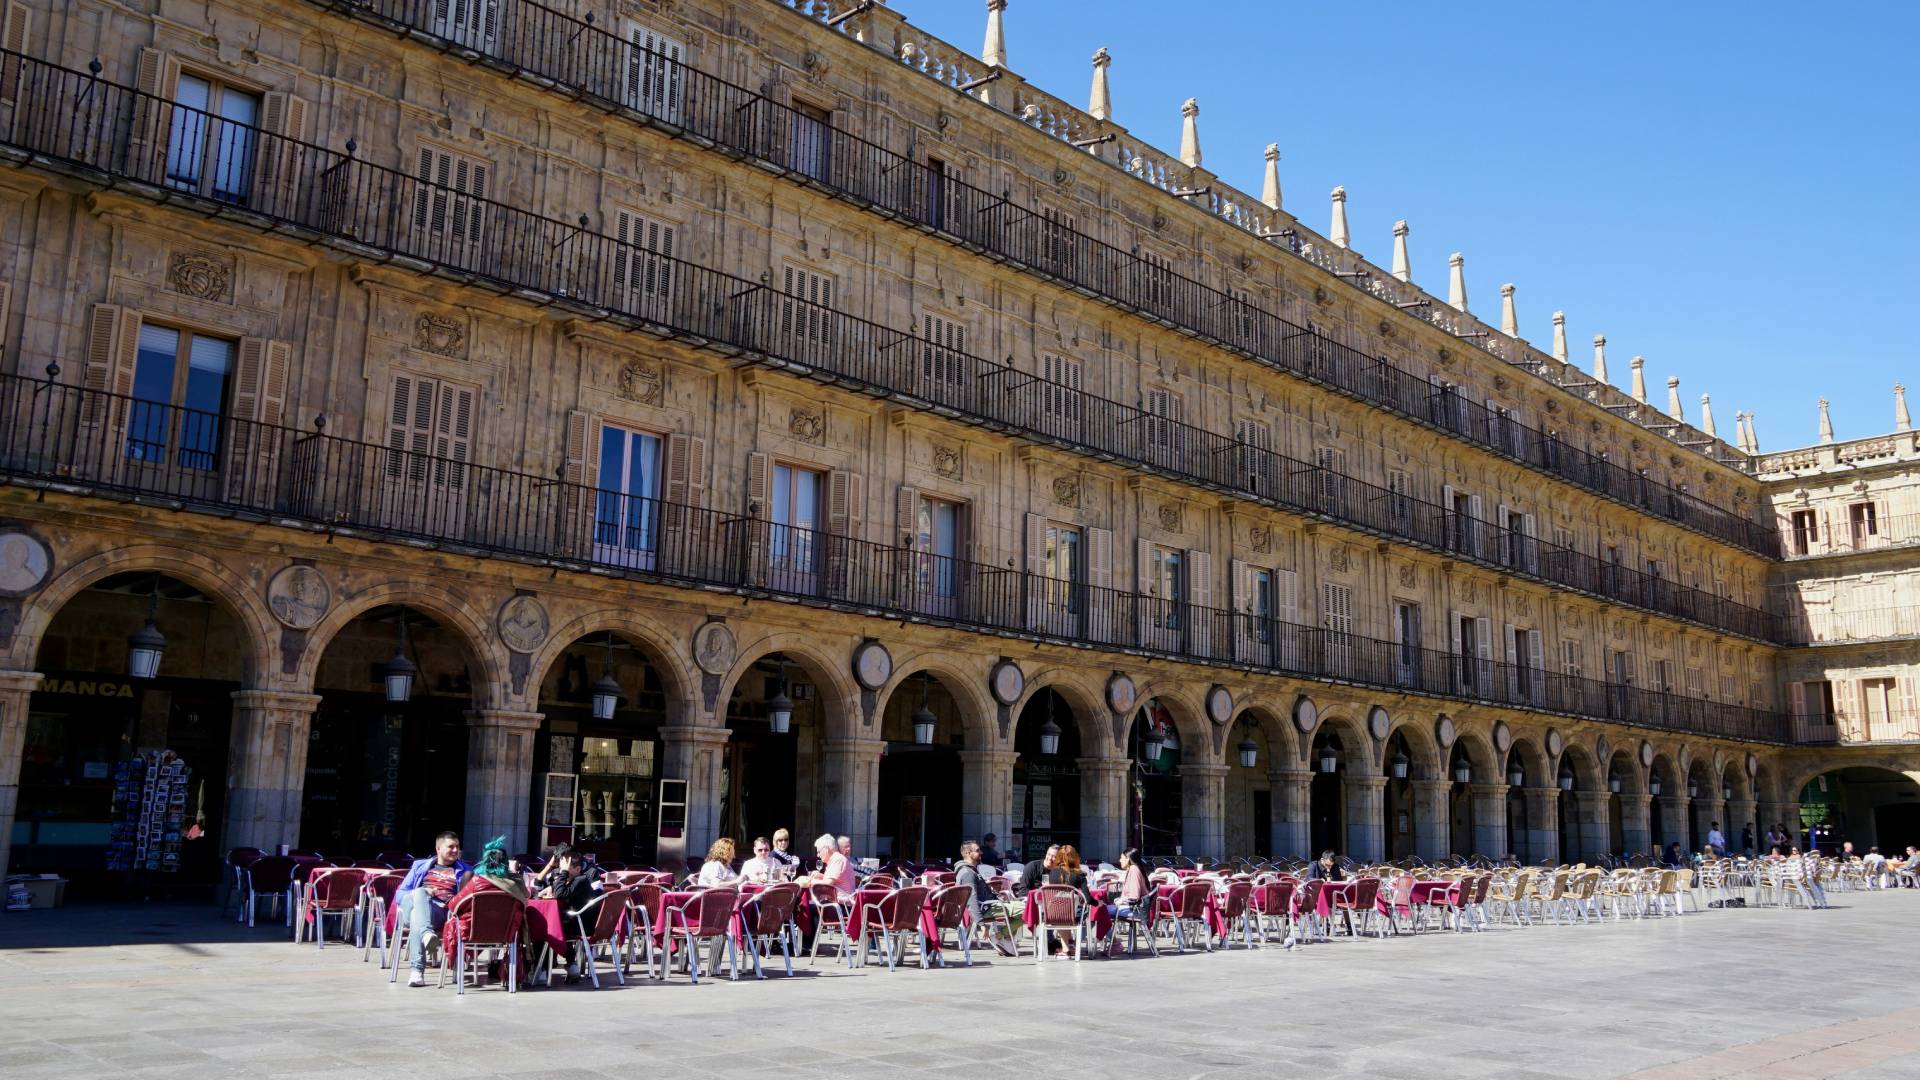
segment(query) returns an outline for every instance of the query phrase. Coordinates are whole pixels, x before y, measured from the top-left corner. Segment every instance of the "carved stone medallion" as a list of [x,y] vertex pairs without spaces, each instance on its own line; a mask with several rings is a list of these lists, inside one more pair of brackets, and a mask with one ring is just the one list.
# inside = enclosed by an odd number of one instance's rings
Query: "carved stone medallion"
[[692,638],[692,656],[697,667],[706,674],[718,676],[730,670],[737,659],[738,651],[736,638],[728,625],[719,621],[709,621],[698,627]]
[[1295,701],[1292,713],[1296,728],[1303,733],[1312,733],[1319,721],[1317,706],[1311,698],[1301,694]]
[[624,399],[642,404],[658,406],[662,403],[664,392],[664,378],[662,369],[657,365],[634,361],[622,367],[619,377],[619,396]]
[[432,312],[423,312],[416,319],[413,347],[421,351],[448,357],[458,357],[463,353],[465,344],[465,328],[459,320]]
[[503,642],[514,652],[533,654],[547,638],[549,630],[549,616],[543,605],[533,596],[522,594],[508,599],[500,608],[497,618],[497,628]]
[[1129,714],[1136,702],[1136,688],[1131,678],[1123,673],[1114,672],[1106,683],[1106,699],[1110,711],[1117,715]]
[[804,441],[817,444],[823,442],[824,438],[825,419],[823,414],[796,407],[790,411],[788,429],[790,434]]
[[1404,588],[1413,588],[1417,586],[1418,578],[1418,572],[1416,567],[1409,563],[1403,563],[1398,568],[1398,582]]
[[1182,525],[1182,516],[1181,507],[1174,503],[1160,505],[1157,510],[1157,517],[1160,527],[1169,531],[1180,532]]
[[175,291],[187,296],[203,300],[220,300],[226,298],[232,270],[226,260],[203,252],[193,251],[176,251],[171,254],[167,274],[168,285]]
[[1346,544],[1336,544],[1328,550],[1327,556],[1329,568],[1336,572],[1344,573],[1350,570],[1351,566],[1349,553]]
[[313,566],[294,564],[281,569],[268,582],[266,592],[268,605],[275,618],[290,628],[302,630],[314,627],[329,610],[331,603],[330,587],[323,574]]
[[1387,709],[1383,706],[1375,705],[1369,710],[1367,724],[1369,732],[1375,740],[1384,740],[1391,729],[1391,717]]
[[52,565],[51,553],[45,543],[33,535],[18,531],[0,532],[0,594],[21,595],[38,589],[49,577]]
[[1077,507],[1080,500],[1080,482],[1076,476],[1063,475],[1054,478],[1052,482],[1052,494],[1055,504],[1064,506]]
[[1270,527],[1257,525],[1252,527],[1249,532],[1249,540],[1252,550],[1257,553],[1271,553],[1272,547],[1272,531]]
[[955,445],[935,443],[932,448],[934,472],[941,477],[958,480],[962,478],[964,470],[962,448]]

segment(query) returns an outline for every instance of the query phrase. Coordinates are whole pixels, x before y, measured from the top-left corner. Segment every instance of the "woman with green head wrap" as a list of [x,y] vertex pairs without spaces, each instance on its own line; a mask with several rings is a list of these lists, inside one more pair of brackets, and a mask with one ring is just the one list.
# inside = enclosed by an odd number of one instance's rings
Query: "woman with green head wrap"
[[522,875],[511,866],[505,848],[505,836],[489,840],[475,864],[474,872],[463,886],[462,893],[485,889],[492,889],[506,892],[523,902],[529,899]]

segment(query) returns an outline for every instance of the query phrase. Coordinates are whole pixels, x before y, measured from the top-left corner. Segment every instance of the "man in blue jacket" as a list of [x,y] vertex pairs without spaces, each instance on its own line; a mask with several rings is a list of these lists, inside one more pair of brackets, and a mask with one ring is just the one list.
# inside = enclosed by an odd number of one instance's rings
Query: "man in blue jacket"
[[408,927],[408,958],[411,968],[408,985],[414,987],[425,986],[425,952],[438,938],[438,932],[446,920],[448,904],[472,871],[472,865],[461,860],[461,840],[455,832],[445,831],[435,839],[435,856],[415,861],[396,893],[397,925]]

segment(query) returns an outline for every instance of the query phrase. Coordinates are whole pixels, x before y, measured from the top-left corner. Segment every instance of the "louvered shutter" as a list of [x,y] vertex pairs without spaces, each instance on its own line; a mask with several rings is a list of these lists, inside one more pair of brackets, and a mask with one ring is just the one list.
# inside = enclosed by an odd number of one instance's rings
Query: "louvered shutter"
[[[0,47],[10,53],[25,54],[30,26],[30,9],[19,0],[6,0],[4,22],[0,24]],[[0,103],[11,103],[15,101],[17,90],[23,75],[20,61],[12,56],[0,57]]]
[[1521,548],[1523,569],[1530,573],[1539,573],[1539,548],[1537,540],[1536,521],[1535,515],[1529,513],[1521,515]]
[[963,326],[952,320],[926,313],[923,317],[921,347],[922,361],[918,372],[922,393],[931,399],[955,406],[965,404],[954,396],[962,392],[963,380],[961,368],[965,351],[965,331]]
[[1273,618],[1278,622],[1275,632],[1278,653],[1274,658],[1275,665],[1288,670],[1302,670],[1301,644],[1305,639],[1300,628],[1299,603],[1299,580],[1297,571],[1276,569],[1272,573],[1274,596]]
[[1073,440],[1079,439],[1083,404],[1081,396],[1083,365],[1079,361],[1053,354],[1044,354],[1042,360],[1042,383],[1040,387],[1041,427],[1046,433]]
[[1254,661],[1253,638],[1254,608],[1251,567],[1244,560],[1232,559],[1229,570],[1229,605],[1234,631],[1235,658],[1243,662]]
[[95,458],[94,467],[117,471],[124,459],[126,432],[142,319],[140,311],[110,304],[94,304],[91,310],[83,376],[84,395],[80,413],[84,454]]
[[598,458],[591,441],[595,428],[590,412],[572,408],[565,416],[561,502],[562,515],[560,545],[561,551],[578,557],[589,551],[594,538],[591,522],[595,512]]
[[[1043,628],[1056,585],[1046,578],[1046,553],[1045,549],[1048,521],[1043,515],[1029,513],[1024,516],[1024,592],[1027,604],[1027,624],[1029,629]],[[913,525],[903,525],[903,529],[912,532]]]
[[629,25],[625,104],[631,109],[670,123],[678,123],[683,95],[683,74],[686,49],[681,42],[664,36],[649,27],[637,23]]
[[1445,534],[1442,539],[1442,546],[1452,550],[1460,550],[1461,524],[1457,519],[1455,511],[1454,488],[1451,484],[1443,486],[1442,516]]
[[1897,678],[1898,704],[1899,713],[1894,719],[1898,722],[1893,726],[1892,737],[1900,739],[1910,739],[1920,736],[1920,712],[1916,703],[1916,683],[1912,674]]
[[1149,540],[1137,539],[1135,564],[1136,574],[1135,587],[1137,592],[1143,596],[1158,596],[1153,574],[1153,562],[1154,546]]
[[865,548],[861,545],[864,503],[864,476],[845,470],[834,470],[828,475],[827,536],[823,538],[827,553],[827,585],[829,595],[846,598],[862,583],[860,569],[869,562]]
[[291,343],[248,337],[239,342],[231,405],[231,435],[227,442],[227,491],[229,500],[261,508],[270,508],[277,483],[281,437],[279,427],[283,424],[292,355]]
[[1462,626],[1462,615],[1457,611],[1451,611],[1447,614],[1450,639],[1450,655],[1454,658],[1452,662],[1455,668],[1456,689],[1463,688],[1465,681],[1468,662],[1466,648],[1467,643],[1463,641]]
[[1088,545],[1088,584],[1095,588],[1104,590],[1112,588],[1113,532],[1106,529],[1090,528],[1085,531]]
[[1491,627],[1490,619],[1483,617],[1474,619],[1476,640],[1475,647],[1477,670],[1476,682],[1482,693],[1488,693],[1490,689],[1492,656]]
[[436,459],[434,483],[451,491],[465,491],[467,483],[467,464],[471,459],[472,428],[474,420],[474,391],[470,388],[441,383],[440,398],[436,411],[432,451]]
[[1499,535],[1496,548],[1498,562],[1504,566],[1513,566],[1517,561],[1517,546],[1512,530],[1512,515],[1507,505],[1503,503],[1497,505],[1497,527]]
[[768,566],[769,517],[771,513],[771,483],[772,463],[769,454],[752,451],[749,455],[747,475],[747,508],[749,519],[744,525],[748,530],[748,558],[747,577],[750,584],[765,584]]
[[658,314],[661,307],[672,298],[676,231],[673,225],[621,207],[615,212],[614,291],[612,303],[617,309],[638,315]]
[[1519,653],[1516,629],[1512,623],[1505,623],[1503,627],[1503,638],[1506,654],[1507,676],[1505,681],[1507,697],[1506,701],[1516,701],[1520,696],[1520,671],[1521,657]]
[[833,302],[833,280],[826,275],[789,265],[784,267],[782,316],[780,329],[788,348],[795,350],[795,355],[805,358],[814,348],[831,345],[829,310]]
[[1483,524],[1484,518],[1482,499],[1479,495],[1471,495],[1469,499],[1469,515],[1471,519],[1467,524],[1470,540],[1469,550],[1475,558],[1484,558],[1484,543],[1483,538],[1485,531]]
[[1122,634],[1115,623],[1114,609],[1115,599],[1113,575],[1114,551],[1114,535],[1110,529],[1089,528],[1084,531],[1086,547],[1086,625],[1083,632],[1088,639],[1100,642],[1112,642]]
[[1530,629],[1525,632],[1528,652],[1527,659],[1529,693],[1533,702],[1537,704],[1542,700],[1544,689],[1544,664],[1542,631],[1535,629]]
[[299,161],[298,144],[307,138],[308,101],[298,95],[282,92],[271,92],[263,96],[260,123],[263,136],[256,154],[256,173],[249,202],[255,209],[287,216],[301,208],[294,206],[296,173]]
[[141,94],[136,100],[129,146],[129,163],[140,179],[156,183],[162,182],[166,175],[165,163],[174,110],[169,102],[175,93],[179,71],[177,59],[157,49],[142,48],[136,66],[136,88]]
[[1185,570],[1187,577],[1189,639],[1188,648],[1193,655],[1211,658],[1214,635],[1213,586],[1210,552],[1190,549],[1186,553]]

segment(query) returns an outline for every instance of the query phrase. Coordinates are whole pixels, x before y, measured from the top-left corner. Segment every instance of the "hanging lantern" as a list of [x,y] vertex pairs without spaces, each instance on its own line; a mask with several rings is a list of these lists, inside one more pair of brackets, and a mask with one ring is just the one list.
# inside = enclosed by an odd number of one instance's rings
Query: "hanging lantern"
[[1690,779],[1688,785],[1688,794],[1689,798],[1697,798],[1699,793],[1699,789],[1697,781]]
[[1731,800],[1733,794],[1730,782],[1723,782],[1722,793],[1723,800]]
[[1395,755],[1391,762],[1392,775],[1396,779],[1403,779],[1407,777],[1410,765],[1410,761],[1403,749],[1396,751]]
[[922,693],[919,708],[912,714],[912,723],[914,740],[917,745],[925,746],[932,745],[937,719],[934,713],[928,708],[927,699],[930,679],[923,674],[921,681]]
[[609,633],[606,645],[606,653],[602,675],[592,688],[592,717],[597,720],[611,720],[617,708],[620,697],[620,685],[613,673],[612,643],[614,637]]
[[1338,754],[1330,743],[1322,748],[1319,758],[1319,771],[1324,774],[1332,774],[1337,771],[1339,764]]
[[1147,721],[1147,728],[1142,740],[1142,757],[1143,761],[1151,762],[1158,761],[1165,743],[1164,737],[1157,729],[1150,718]]
[[1622,788],[1622,782],[1618,774],[1609,773],[1608,786],[1611,793],[1617,794],[1621,792]]
[[1058,752],[1062,730],[1050,716],[1043,724],[1040,733],[1040,751],[1043,756],[1055,756]]
[[390,703],[403,703],[410,699],[418,667],[407,657],[406,610],[401,608],[399,619],[399,638],[396,653],[383,667],[383,677],[386,701]]
[[128,665],[130,677],[137,679],[150,679],[156,676],[167,644],[164,635],[157,629],[157,601],[159,580],[157,574],[150,598],[149,615],[145,625],[128,637]]
[[1657,797],[1661,794],[1663,785],[1657,775],[1649,779],[1649,788],[1650,794]]
[[1570,766],[1563,764],[1558,776],[1559,787],[1563,791],[1572,791],[1574,788],[1575,778]]
[[1525,774],[1521,765],[1516,762],[1510,765],[1507,775],[1510,786],[1517,787],[1525,786]]
[[775,693],[767,702],[769,726],[772,734],[785,734],[789,732],[793,711],[793,702],[786,693],[786,683],[783,664],[780,672],[773,684]]
[[1240,765],[1246,768],[1252,768],[1256,765],[1258,748],[1256,744],[1248,734],[1237,745]]
[[1472,776],[1471,765],[1464,759],[1456,763],[1454,770],[1454,778],[1457,783],[1465,784],[1471,782]]

